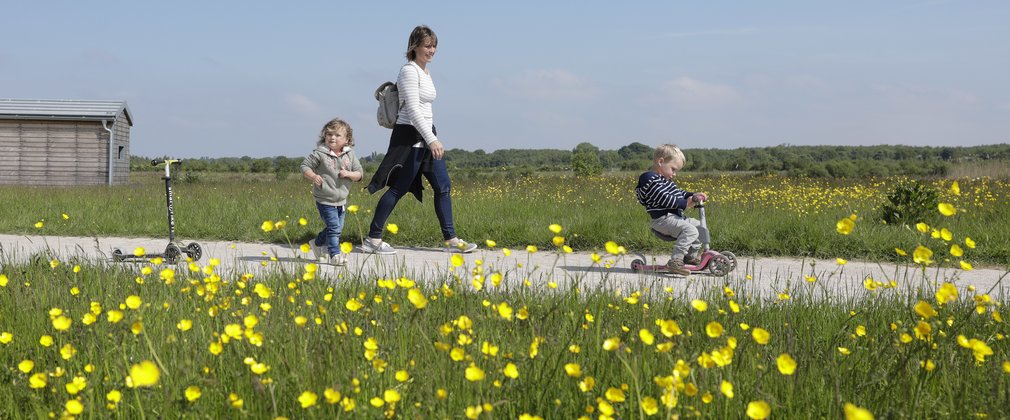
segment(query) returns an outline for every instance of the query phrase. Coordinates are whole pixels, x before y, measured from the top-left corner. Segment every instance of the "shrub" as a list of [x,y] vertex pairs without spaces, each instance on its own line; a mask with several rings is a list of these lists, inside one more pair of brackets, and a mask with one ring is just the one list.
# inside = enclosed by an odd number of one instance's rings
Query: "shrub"
[[913,181],[900,183],[891,191],[887,195],[888,202],[882,206],[882,219],[885,223],[895,225],[910,225],[922,221],[933,214],[938,204],[938,192],[932,188]]

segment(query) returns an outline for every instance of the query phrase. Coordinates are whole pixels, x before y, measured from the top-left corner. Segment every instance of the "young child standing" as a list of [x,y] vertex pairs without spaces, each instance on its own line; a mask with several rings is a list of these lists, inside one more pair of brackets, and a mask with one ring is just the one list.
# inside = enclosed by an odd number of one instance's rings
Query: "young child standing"
[[664,144],[655,149],[652,168],[640,175],[635,191],[637,199],[646,209],[652,219],[650,225],[651,229],[664,235],[675,238],[675,244],[667,266],[671,273],[688,276],[690,272],[684,265],[696,265],[700,263],[696,254],[698,243],[700,223],[697,219],[685,217],[684,210],[708,198],[704,193],[686,191],[679,188],[673,180],[678,171],[682,169],[686,162],[684,154],[676,145]]
[[348,123],[339,118],[334,118],[324,125],[320,133],[315,150],[303,160],[300,167],[304,178],[313,184],[312,194],[325,227],[311,243],[315,255],[319,262],[337,265],[346,265],[346,257],[341,254],[340,239],[346,213],[345,208],[351,183],[361,180],[363,176],[362,167],[353,150],[354,141],[352,129]]

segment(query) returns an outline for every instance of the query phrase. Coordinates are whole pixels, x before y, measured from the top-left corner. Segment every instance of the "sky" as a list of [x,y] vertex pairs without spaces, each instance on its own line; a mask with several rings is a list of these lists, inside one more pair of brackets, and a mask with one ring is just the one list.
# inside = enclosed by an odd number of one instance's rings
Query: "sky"
[[34,99],[126,100],[132,115],[131,155],[150,157],[301,157],[311,152],[322,126],[333,117],[345,118],[353,127],[358,155],[386,152],[390,131],[376,125],[374,90],[383,81],[396,80],[411,29],[422,23],[438,34],[438,50],[429,68],[438,91],[434,112],[440,140],[448,150],[571,149],[583,141],[610,151],[637,141],[651,146],[671,142],[685,149],[761,147],[783,145],[878,145],[953,146],[1010,143],[1010,2],[1001,0],[937,1],[532,1],[485,2],[473,1],[175,1],[169,2],[0,0],[0,98]]

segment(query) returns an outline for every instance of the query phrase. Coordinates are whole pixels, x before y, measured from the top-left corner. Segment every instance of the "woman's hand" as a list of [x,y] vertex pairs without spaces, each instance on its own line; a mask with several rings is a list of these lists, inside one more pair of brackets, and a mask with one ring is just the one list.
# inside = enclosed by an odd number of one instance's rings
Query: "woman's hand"
[[441,160],[444,156],[444,150],[443,146],[440,141],[436,140],[427,144],[432,153],[434,158],[437,160]]

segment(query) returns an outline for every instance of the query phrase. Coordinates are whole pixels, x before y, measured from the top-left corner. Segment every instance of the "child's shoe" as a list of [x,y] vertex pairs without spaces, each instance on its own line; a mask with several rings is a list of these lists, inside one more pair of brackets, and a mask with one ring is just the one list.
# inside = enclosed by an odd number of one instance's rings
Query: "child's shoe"
[[448,241],[445,241],[445,247],[443,251],[453,253],[470,253],[477,249],[477,244],[469,243],[458,238],[454,238]]
[[328,245],[321,245],[323,246],[315,245],[315,240],[310,240],[309,243],[312,252],[315,259],[322,261],[323,257],[328,256]]
[[381,255],[391,255],[396,254],[396,250],[390,245],[384,241],[378,240],[378,243],[373,244],[372,240],[369,238],[365,238],[367,239],[362,240],[361,249],[364,253],[376,254]]
[[686,269],[685,266],[684,261],[679,259],[672,259],[667,262],[666,268],[669,273],[684,276],[690,275],[691,274],[690,270]]
[[692,253],[685,256],[683,260],[685,265],[688,265],[697,266],[701,264],[701,260],[698,256],[697,254]]
[[332,255],[328,256],[330,265],[339,266],[345,266],[347,263],[347,257],[343,254]]

